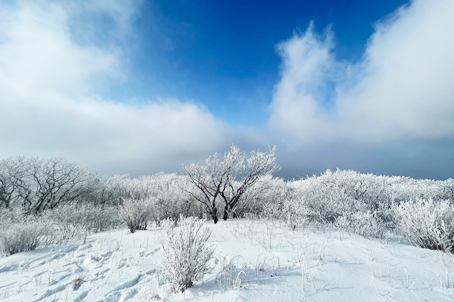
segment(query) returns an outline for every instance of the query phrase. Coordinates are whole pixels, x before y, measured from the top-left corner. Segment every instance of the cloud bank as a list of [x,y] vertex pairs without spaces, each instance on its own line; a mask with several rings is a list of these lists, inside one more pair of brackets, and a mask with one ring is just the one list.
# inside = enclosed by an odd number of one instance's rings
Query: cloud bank
[[363,58],[356,63],[336,59],[335,34],[329,28],[318,34],[312,24],[304,33],[295,33],[292,38],[279,44],[277,49],[282,61],[280,81],[276,84],[270,110],[270,117],[267,129],[248,129],[223,123],[197,102],[182,102],[176,99],[126,100],[121,103],[111,101],[103,95],[111,86],[128,79],[128,65],[136,33],[133,24],[139,9],[137,2],[114,0],[58,1],[44,0],[34,1],[22,0],[0,4],[0,158],[19,155],[48,157],[63,156],[106,174],[125,173],[136,175],[160,172],[181,171],[181,163],[200,160],[213,153],[225,151],[233,142],[246,150],[276,145],[282,176],[297,177],[338,167],[377,173],[410,175],[420,177],[452,177],[454,141],[454,68],[454,2],[450,0],[415,0],[376,24],[374,33],[368,41]]
[[340,142],[375,144],[397,141],[432,140],[453,138],[454,134],[454,2],[449,0],[426,1],[422,0],[414,0],[407,6],[403,7],[375,25],[375,33],[369,38],[362,61],[354,63],[336,60],[333,33],[328,29],[322,34],[317,34],[312,24],[302,35],[297,33],[290,39],[281,43],[278,47],[278,52],[282,58],[281,81],[276,85],[271,108],[270,127],[305,144]]
[[[131,35],[130,21],[137,8],[128,1],[83,1],[74,6],[73,2],[37,1],[19,1],[0,5],[0,106],[2,113],[0,124],[0,158],[17,155],[36,156],[62,156],[99,169],[106,173],[148,173],[172,169],[177,172],[185,160],[214,152],[225,145],[231,131],[229,126],[220,122],[204,108],[193,103],[183,103],[177,100],[163,100],[117,103],[102,98],[97,92],[108,88],[108,81],[120,81],[124,76],[125,50],[120,47],[121,43],[115,43]],[[108,20],[100,27],[86,20],[85,15],[95,16],[100,20]],[[85,35],[81,28],[90,29]],[[101,36],[109,36],[104,41]]]

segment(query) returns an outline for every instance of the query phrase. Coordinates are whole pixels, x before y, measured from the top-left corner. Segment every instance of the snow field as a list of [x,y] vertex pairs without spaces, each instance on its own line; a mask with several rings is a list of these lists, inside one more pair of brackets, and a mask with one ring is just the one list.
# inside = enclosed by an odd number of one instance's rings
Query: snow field
[[86,242],[75,241],[0,258],[0,301],[223,301],[435,301],[451,301],[454,296],[454,256],[443,252],[423,249],[406,244],[402,238],[389,234],[382,240],[370,240],[325,226],[310,225],[298,231],[291,231],[283,222],[276,220],[240,220],[221,221],[215,225],[209,221],[204,224],[214,231],[209,241],[215,248],[214,256],[204,277],[183,293],[171,293],[169,287],[160,281],[160,263],[165,259],[161,247],[162,227],[130,234],[125,228],[87,236]]

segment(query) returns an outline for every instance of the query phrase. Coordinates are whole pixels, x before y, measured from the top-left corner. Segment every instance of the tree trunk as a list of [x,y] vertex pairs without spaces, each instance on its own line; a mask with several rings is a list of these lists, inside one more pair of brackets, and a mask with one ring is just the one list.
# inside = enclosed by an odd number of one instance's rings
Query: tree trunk
[[223,220],[225,220],[226,221],[229,217],[230,214],[232,214],[231,218],[236,218],[236,216],[235,212],[231,211],[233,210],[233,207],[231,206],[226,205],[224,209],[223,216]]
[[218,221],[217,212],[217,208],[215,207],[212,212],[211,215],[214,222],[215,225]]
[[224,209],[223,215],[223,219],[225,222],[228,218],[228,212],[227,205]]

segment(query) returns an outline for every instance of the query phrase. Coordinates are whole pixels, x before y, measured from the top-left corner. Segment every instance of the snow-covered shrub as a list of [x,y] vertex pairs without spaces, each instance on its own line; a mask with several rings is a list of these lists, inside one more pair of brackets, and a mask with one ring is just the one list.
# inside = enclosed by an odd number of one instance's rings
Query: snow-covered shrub
[[441,194],[441,199],[448,200],[449,200],[452,202],[454,202],[454,179],[451,179],[451,178],[444,181],[440,182]]
[[151,195],[149,187],[149,182],[145,181],[144,182],[145,176],[138,178],[131,178],[127,175],[115,175],[103,181],[102,185],[103,189],[99,194],[99,199],[102,200],[102,203],[106,203],[116,205],[122,204],[122,201],[126,199],[137,199],[137,200],[146,198]]
[[272,218],[277,218],[276,216],[279,210],[282,206],[282,202],[285,198],[286,190],[286,185],[283,179],[274,177],[271,175],[264,175],[255,184],[248,188],[246,190],[242,196],[241,201],[234,210],[237,217],[244,217],[245,214],[252,214],[258,216]]
[[1,230],[0,237],[0,249],[2,253],[8,256],[14,254],[22,252],[36,249],[40,244],[41,239],[43,235],[43,230],[41,225],[33,223],[26,223],[24,224],[12,224],[9,228]]
[[382,239],[384,236],[385,226],[382,220],[375,213],[367,212],[357,212],[353,213],[345,213],[341,216],[336,219],[335,225],[349,232],[360,235],[364,237],[371,238],[377,238]]
[[188,288],[192,286],[195,281],[202,277],[204,273],[207,269],[208,263],[212,257],[214,250],[212,246],[207,246],[207,242],[211,235],[212,231],[208,228],[202,228],[205,221],[194,217],[185,218],[181,215],[178,223],[178,227],[167,227],[165,232],[166,236],[163,240],[162,247],[166,258],[161,265],[161,276],[164,282],[172,284],[174,290],[183,292]]
[[407,177],[402,177],[393,177],[389,178],[390,184],[388,194],[392,203],[399,203],[404,202],[409,200],[424,199],[442,200],[449,199],[449,193],[450,181],[438,181],[427,179],[414,179]]
[[42,217],[33,215],[24,215],[18,211],[3,210],[0,214],[0,252],[7,256],[26,251],[33,250],[40,246],[45,246],[56,241],[55,233],[51,225],[48,220]]
[[190,214],[198,215],[196,208],[191,214],[191,207],[193,200],[189,193],[195,189],[190,186],[188,181],[188,177],[175,174],[169,174],[159,173],[154,175],[135,178],[131,178],[126,175],[116,175],[104,181],[103,188],[99,198],[105,204],[122,205],[124,200],[147,200],[153,204],[153,210],[149,219],[157,223],[163,219],[170,218],[176,221],[181,213],[187,216]]
[[[409,194],[412,192],[418,196],[425,193],[428,196],[435,196],[439,190],[437,192],[438,185],[431,181],[419,181],[403,177],[398,177],[378,176],[371,174],[363,174],[350,170],[338,170],[334,172],[328,170],[324,173],[320,175],[316,175],[303,179],[291,181],[287,183],[288,191],[287,196],[287,200],[297,199],[302,206],[310,211],[310,215],[311,221],[334,223],[338,218],[343,216],[347,213],[376,213],[373,215],[388,225],[392,222],[391,207],[392,203],[403,200],[408,200]],[[426,192],[421,188],[427,188]]]
[[355,212],[359,210],[360,204],[358,201],[345,194],[343,190],[337,186],[335,182],[329,182],[318,178],[312,177],[304,180],[294,182],[289,184],[292,193],[290,194],[285,203],[285,207],[290,208],[302,213],[305,212],[306,217],[310,221],[322,223],[332,223],[345,212]]
[[119,208],[119,214],[120,216],[126,224],[130,232],[133,233],[137,230],[146,230],[152,214],[153,210],[152,206],[154,202],[152,198],[148,198],[144,199],[124,199],[122,204]]
[[282,216],[282,210],[283,206],[282,201],[278,200],[269,202],[260,205],[260,210],[258,211],[249,211],[243,214],[243,216],[247,217],[247,216],[251,217],[252,216],[268,219],[280,219]]
[[319,176],[314,176],[289,183],[290,192],[286,207],[291,208],[296,210],[301,208],[309,212],[307,217],[312,221],[324,223],[329,222],[334,222],[344,211],[351,211],[353,201],[349,196],[345,194],[334,177],[332,172],[330,170]]
[[435,201],[432,199],[416,199],[416,200],[404,202],[399,205],[394,205],[393,210],[397,225],[397,229],[400,234],[408,239],[412,243],[424,248],[447,251],[451,251],[454,246],[454,206],[448,201]]
[[[153,220],[157,222],[169,218],[175,221],[179,219],[180,213],[187,217],[190,213],[191,209],[191,205],[195,201],[188,192],[192,192],[194,189],[190,183],[188,177],[175,174],[168,174],[161,173],[154,175],[147,178],[150,183],[151,189],[151,196],[154,197],[154,203]],[[190,214],[198,215],[198,212],[194,212]]]
[[56,230],[61,240],[67,240],[74,237],[83,236],[87,233],[94,233],[116,228],[121,224],[121,220],[118,214],[118,208],[111,206],[96,206],[89,204],[70,203],[61,205],[52,210],[44,211],[43,216],[47,216]]
[[173,220],[169,218],[165,218],[167,219],[164,219],[159,222],[159,226],[162,228],[166,229],[176,226],[177,222],[176,220]]
[[279,213],[280,214],[280,218],[284,220],[289,228],[295,231],[306,225],[310,220],[311,212],[300,199],[293,198],[295,199],[289,199],[285,201],[281,210]]
[[116,228],[121,225],[122,221],[118,213],[118,207],[106,206],[105,207],[99,206],[89,206],[84,210],[86,213],[86,223],[89,232],[97,233],[105,231]]

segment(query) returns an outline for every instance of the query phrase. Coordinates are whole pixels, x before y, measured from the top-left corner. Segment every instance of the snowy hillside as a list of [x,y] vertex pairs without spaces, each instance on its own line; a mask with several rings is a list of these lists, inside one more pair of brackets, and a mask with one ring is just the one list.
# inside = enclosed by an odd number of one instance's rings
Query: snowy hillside
[[165,258],[161,246],[163,228],[155,228],[130,234],[125,228],[88,236],[86,242],[74,241],[64,245],[48,247],[0,258],[0,301],[198,301],[433,301],[451,301],[454,297],[454,256],[440,251],[434,251],[407,245],[403,239],[389,234],[386,240],[369,239],[324,227],[312,225],[298,231],[292,231],[279,221],[263,220],[231,220],[214,225],[211,221],[204,224],[214,231],[209,241],[215,248],[215,256],[203,278],[183,293],[171,293],[168,287],[159,280],[160,263]]

